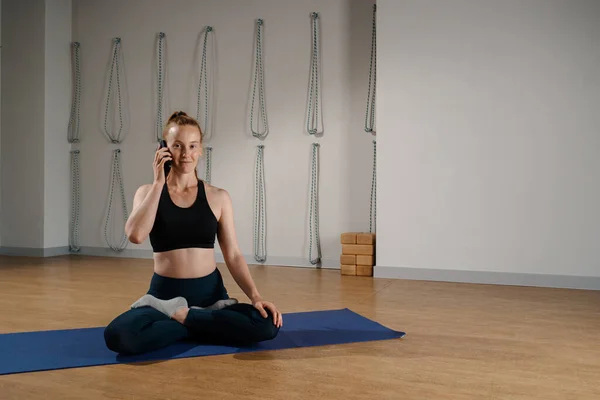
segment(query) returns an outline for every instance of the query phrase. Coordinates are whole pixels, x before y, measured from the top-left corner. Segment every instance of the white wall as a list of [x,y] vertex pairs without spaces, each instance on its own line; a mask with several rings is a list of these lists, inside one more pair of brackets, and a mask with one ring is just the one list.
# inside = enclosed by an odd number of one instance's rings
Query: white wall
[[[151,165],[155,149],[154,130],[156,111],[156,36],[161,31],[166,33],[167,99],[165,118],[174,110],[183,109],[194,116],[196,108],[195,69],[202,46],[202,31],[207,24],[214,28],[218,72],[216,83],[216,130],[209,144],[213,146],[212,184],[229,190],[233,200],[238,237],[243,252],[251,258],[253,254],[253,218],[254,174],[257,140],[251,137],[248,128],[247,104],[251,90],[255,18],[264,18],[263,37],[267,108],[270,133],[264,142],[267,201],[267,263],[286,264],[308,264],[308,218],[311,144],[315,139],[304,132],[310,56],[311,28],[309,14],[315,10],[321,14],[322,50],[322,99],[325,129],[324,137],[317,140],[321,143],[320,194],[320,229],[324,264],[339,267],[339,235],[343,230],[368,230],[372,153],[371,137],[363,132],[371,35],[371,2],[358,0],[302,1],[225,1],[115,1],[90,2],[75,0],[73,7],[73,39],[81,43],[82,92],[81,131],[82,199],[81,244],[85,250],[107,246],[102,235],[108,200],[112,145],[102,133],[105,84],[111,62],[112,38],[121,37],[125,72],[122,83],[125,102],[126,138],[120,147],[128,208],[130,212],[135,189],[153,179]],[[118,191],[114,199],[116,229],[114,239],[120,239],[123,223]],[[151,249],[148,241],[138,246],[129,244],[128,249]]]
[[43,238],[44,210],[44,83],[45,9],[43,0],[28,0],[26,1],[4,1],[2,5],[2,117],[1,158],[2,209],[1,228],[2,246],[7,247],[43,248],[44,242]]
[[[2,106],[1,97],[2,97],[1,93],[2,93],[1,87],[2,87],[1,83],[2,81],[1,76],[2,54],[2,49],[1,45],[2,41],[2,0],[0,0],[0,155],[2,154],[1,147],[2,139],[1,141],[2,123],[2,114],[1,110]],[[2,233],[1,235],[2,227],[1,229],[2,223],[2,166],[2,162],[0,162],[0,248],[2,245]]]
[[600,211],[600,2],[588,0],[489,1],[461,0],[446,2],[423,0],[379,0],[378,5],[378,216],[377,275],[401,275],[388,267],[589,276],[600,277]]
[[68,243],[69,172],[69,146],[65,140],[70,106],[69,49],[71,34],[71,0],[29,0],[20,2],[9,1],[2,4],[2,20],[3,39],[1,128],[4,133],[1,138],[1,212],[0,235],[4,253],[27,255],[45,255],[65,249]]
[[67,141],[67,126],[69,117],[71,101],[71,71],[70,52],[71,30],[71,0],[46,0],[46,9],[45,22],[46,26],[45,47],[45,125],[44,192],[44,247],[49,248],[66,246],[68,242],[69,209],[70,193],[70,178],[69,171],[70,165],[69,152],[70,146]]

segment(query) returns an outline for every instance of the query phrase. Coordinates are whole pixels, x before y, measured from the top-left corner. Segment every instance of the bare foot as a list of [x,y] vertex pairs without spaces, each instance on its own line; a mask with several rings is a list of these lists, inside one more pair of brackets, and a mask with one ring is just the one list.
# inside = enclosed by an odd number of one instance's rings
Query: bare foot
[[175,312],[171,318],[181,323],[182,324],[184,324],[184,322],[187,317],[189,310],[189,308],[181,308]]

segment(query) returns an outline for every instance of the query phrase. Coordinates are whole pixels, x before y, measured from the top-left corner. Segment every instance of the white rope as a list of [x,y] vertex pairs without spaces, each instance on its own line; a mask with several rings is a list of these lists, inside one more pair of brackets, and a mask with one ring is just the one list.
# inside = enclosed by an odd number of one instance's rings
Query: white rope
[[[264,80],[262,44],[262,32],[263,20],[259,18],[256,22],[256,42],[255,65],[253,89],[250,114],[250,127],[253,137],[263,139],[268,135],[268,127],[265,102],[264,87]],[[254,107],[257,88],[257,84],[258,86],[260,106],[260,111],[262,118],[263,126],[261,132],[260,122],[257,123],[256,131],[253,125],[254,113]]]
[[[204,32],[204,36],[200,72],[200,76],[198,81],[197,98],[197,107],[196,116],[197,120],[200,124],[203,134],[203,141],[207,142],[212,138],[213,132],[212,115],[213,111],[213,107],[210,107],[212,100],[209,89],[212,89],[214,84],[214,74],[208,74],[208,67],[209,63],[207,62],[208,56],[208,37],[210,36],[214,42],[214,32],[212,26],[207,26]],[[200,111],[202,104],[201,98],[202,88],[204,91],[204,115],[201,119]]]
[[255,167],[255,190],[254,213],[254,256],[255,260],[262,263],[266,261],[267,257],[267,254],[265,238],[266,234],[265,217],[265,199],[264,164],[264,145],[257,145],[258,150]]
[[[71,193],[70,204],[69,237],[69,252],[80,252],[79,239],[80,215],[80,163],[79,158],[80,150],[70,150]],[[72,67],[73,65],[73,87],[70,118],[69,119],[67,135],[67,142],[71,144],[79,143],[80,125],[81,89],[80,52],[80,42],[73,42],[71,45]]]
[[[108,89],[105,108],[104,119],[104,132],[112,143],[121,143],[122,141],[121,135],[123,128],[123,122],[121,90],[120,72],[119,63],[119,58],[121,47],[121,39],[117,37],[113,41],[113,51],[112,62],[109,76]],[[115,134],[108,128],[109,110],[110,106],[113,81],[113,72],[116,76],[115,78],[117,87],[116,92],[119,122],[118,132]]]
[[[321,261],[321,250],[319,232],[319,214],[318,197],[319,186],[318,182],[319,156],[318,152],[320,144],[316,143],[312,143],[312,171],[311,176],[310,199],[309,224],[310,239],[309,240],[309,259],[311,264],[316,265]],[[313,259],[313,232],[315,236],[315,243],[317,256]]]
[[120,244],[115,244],[111,243],[108,233],[109,229],[109,221],[111,223],[112,205],[116,182],[118,181],[120,187],[120,191],[123,210],[124,225],[128,218],[128,213],[123,180],[120,165],[120,150],[118,149],[113,150],[112,171],[110,186],[110,191],[107,216],[105,221],[104,230],[104,236],[107,244],[114,252],[120,252],[126,248],[128,239],[124,231],[124,227],[120,230],[123,234]]
[[376,88],[376,5],[374,3],[373,8],[371,55],[369,73],[368,91],[365,121],[365,131],[371,133],[375,134],[375,110]]
[[312,49],[310,62],[311,66],[309,78],[308,103],[307,107],[306,126],[307,133],[310,135],[314,135],[321,134],[323,131],[322,125],[320,125],[320,106],[320,71],[321,67],[320,56],[320,31],[318,28],[319,14],[315,12],[311,14],[312,28]]
[[73,42],[71,46],[72,52],[73,76],[73,87],[71,111],[69,120],[67,137],[68,143],[79,143],[80,116],[81,94],[81,83],[80,60],[80,42]]
[[79,158],[80,150],[71,150],[71,208],[69,232],[69,250],[72,252],[80,252],[79,241],[80,211],[80,165]]
[[156,139],[158,143],[162,139],[163,121],[163,103],[165,71],[164,70],[164,57],[166,56],[164,53],[164,43],[165,33],[160,32],[158,37],[157,52],[157,106],[156,129]]
[[373,140],[373,155],[372,178],[371,194],[370,203],[370,214],[369,231],[374,232],[376,224],[376,196],[377,192],[376,181],[376,142],[377,141]]
[[211,182],[211,172],[212,172],[211,168],[212,148],[211,146],[207,146],[206,149],[206,153],[205,164],[206,162],[205,171],[205,176],[204,180],[208,183],[210,184]]

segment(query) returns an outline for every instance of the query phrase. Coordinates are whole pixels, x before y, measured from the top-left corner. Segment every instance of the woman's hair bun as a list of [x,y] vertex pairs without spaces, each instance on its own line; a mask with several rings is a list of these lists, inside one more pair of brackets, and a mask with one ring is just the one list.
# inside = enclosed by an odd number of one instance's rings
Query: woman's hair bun
[[169,119],[169,121],[176,119],[174,118],[182,117],[186,117],[188,116],[185,112],[181,111],[176,111],[178,112],[174,112]]

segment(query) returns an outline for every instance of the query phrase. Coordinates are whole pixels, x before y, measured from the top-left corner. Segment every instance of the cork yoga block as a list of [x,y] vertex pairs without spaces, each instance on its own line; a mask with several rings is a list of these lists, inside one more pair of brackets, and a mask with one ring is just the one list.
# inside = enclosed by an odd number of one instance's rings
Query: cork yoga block
[[355,265],[349,265],[341,264],[341,274],[344,275],[350,275],[355,276],[357,273],[357,266]]
[[357,232],[346,232],[341,234],[340,239],[341,244],[356,244],[357,242],[357,237],[359,233]]
[[348,244],[342,244],[342,255],[374,255],[375,246],[371,245]]
[[341,244],[375,244],[375,233],[361,232],[345,232],[340,235],[340,240]]
[[342,254],[340,257],[340,264],[345,265],[356,265],[357,263],[357,256],[355,255],[348,255]]
[[361,265],[357,265],[356,268],[356,275],[359,276],[373,276],[373,266]]
[[372,245],[375,244],[375,234],[373,233],[359,233],[358,235],[357,233],[356,244]]
[[375,261],[375,242],[376,238],[375,233],[365,232],[345,232],[340,234],[340,240],[342,247],[342,253],[340,256],[340,267],[342,275],[365,276],[373,276],[373,268]]
[[374,264],[374,257],[371,255],[356,255],[355,258],[356,256],[355,264],[358,265],[369,266],[373,266]]

